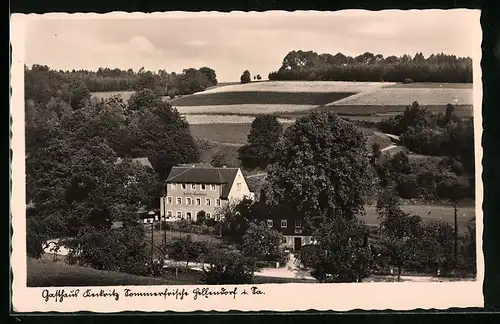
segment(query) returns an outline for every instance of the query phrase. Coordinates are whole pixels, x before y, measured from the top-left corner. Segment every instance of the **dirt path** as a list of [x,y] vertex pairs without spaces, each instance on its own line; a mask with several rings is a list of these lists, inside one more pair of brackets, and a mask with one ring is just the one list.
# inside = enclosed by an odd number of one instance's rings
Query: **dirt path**
[[246,176],[247,180],[249,178],[253,178],[258,177],[265,176],[268,174],[266,173],[258,173],[258,174]]

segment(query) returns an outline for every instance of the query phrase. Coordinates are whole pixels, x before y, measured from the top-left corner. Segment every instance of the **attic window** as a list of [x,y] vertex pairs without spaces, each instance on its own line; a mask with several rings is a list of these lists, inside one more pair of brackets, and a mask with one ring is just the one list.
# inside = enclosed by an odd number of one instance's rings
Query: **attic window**
[[237,190],[240,191],[241,191],[241,183],[237,183]]
[[184,182],[182,185],[182,189],[185,190],[186,190],[186,185]]
[[206,190],[206,185],[205,184],[201,184],[201,190]]
[[216,185],[215,184],[211,184],[211,186],[210,184],[211,190],[215,191],[216,189]]

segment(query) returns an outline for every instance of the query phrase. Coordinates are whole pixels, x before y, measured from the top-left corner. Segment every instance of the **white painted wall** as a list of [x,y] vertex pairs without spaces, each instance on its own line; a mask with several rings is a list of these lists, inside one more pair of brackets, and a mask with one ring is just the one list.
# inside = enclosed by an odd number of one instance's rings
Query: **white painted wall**
[[[229,193],[228,197],[231,202],[241,200],[245,197],[251,198],[253,196],[249,189],[248,185],[244,176],[241,171],[239,168]],[[240,184],[240,186],[237,185]]]

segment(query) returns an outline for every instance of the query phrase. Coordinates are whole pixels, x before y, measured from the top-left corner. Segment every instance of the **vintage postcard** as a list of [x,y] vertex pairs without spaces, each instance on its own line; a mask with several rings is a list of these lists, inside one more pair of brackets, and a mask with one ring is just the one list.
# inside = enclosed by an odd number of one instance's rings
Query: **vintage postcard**
[[478,10],[389,10],[379,11],[348,10],[332,12],[198,12],[12,15],[11,28],[12,201],[12,299],[15,312],[33,312],[205,311],[402,310],[483,306],[481,99],[481,31]]

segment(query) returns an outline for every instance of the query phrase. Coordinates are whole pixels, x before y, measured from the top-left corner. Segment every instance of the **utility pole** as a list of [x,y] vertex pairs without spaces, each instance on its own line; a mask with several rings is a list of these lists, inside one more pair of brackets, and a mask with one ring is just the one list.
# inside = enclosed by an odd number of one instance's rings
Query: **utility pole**
[[454,204],[454,256],[455,266],[457,265],[458,257],[458,229],[457,218],[458,208],[458,204],[456,201]]
[[168,244],[167,243],[167,222],[165,221],[164,220],[161,224],[163,225],[164,237],[164,245]]
[[153,258],[154,252],[154,216],[155,213],[152,211],[151,211],[148,213],[151,218],[152,218],[151,227],[151,266],[153,266],[154,256]]

